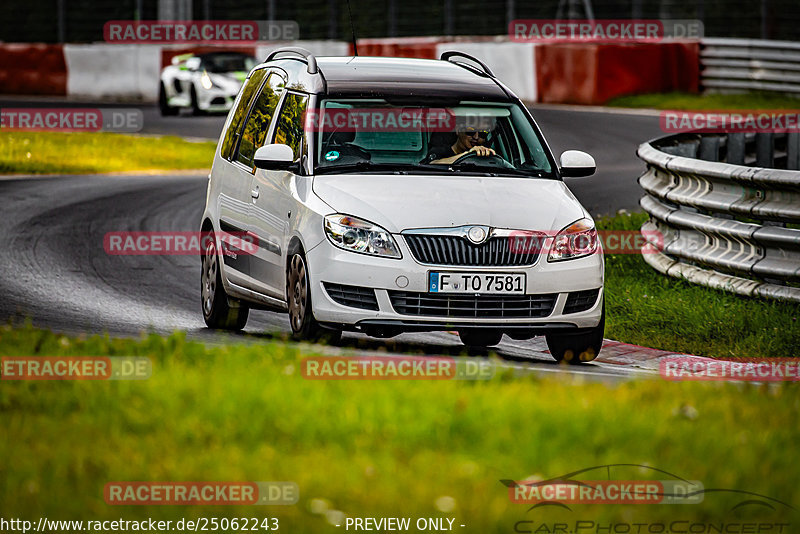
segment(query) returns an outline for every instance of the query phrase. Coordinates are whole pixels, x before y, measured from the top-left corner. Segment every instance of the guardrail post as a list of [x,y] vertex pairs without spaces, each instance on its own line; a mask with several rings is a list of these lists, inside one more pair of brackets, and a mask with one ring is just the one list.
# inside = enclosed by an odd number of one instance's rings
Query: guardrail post
[[744,164],[746,149],[746,141],[745,134],[737,132],[728,134],[727,139],[727,156],[726,160],[728,164],[740,165]]
[[787,170],[800,170],[800,132],[789,132],[787,136]]
[[760,132],[756,134],[756,166],[770,168],[774,166],[774,134],[770,132]]
[[698,154],[699,159],[707,161],[719,161],[720,141],[720,137],[715,136],[705,137],[705,136],[701,138]]

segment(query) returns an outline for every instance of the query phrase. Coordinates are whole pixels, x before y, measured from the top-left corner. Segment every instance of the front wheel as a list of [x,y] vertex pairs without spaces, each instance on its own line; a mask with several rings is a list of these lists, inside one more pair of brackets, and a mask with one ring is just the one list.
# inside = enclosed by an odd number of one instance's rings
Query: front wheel
[[566,361],[571,364],[578,364],[594,360],[598,355],[601,349],[604,337],[605,309],[603,304],[603,310],[599,324],[595,328],[583,329],[580,333],[572,334],[549,334],[545,335],[547,344],[552,356],[558,361]]
[[293,334],[294,340],[337,342],[341,336],[341,331],[327,329],[321,326],[313,316],[309,277],[305,259],[301,252],[297,252],[291,257],[287,274],[287,294],[289,318]]
[[249,307],[242,302],[229,298],[225,292],[222,282],[215,240],[211,238],[206,246],[202,260],[201,285],[201,301],[204,319],[206,324],[209,328],[237,331],[241,330],[245,327],[249,314]]
[[193,84],[190,91],[191,106],[192,114],[196,116],[204,114],[203,110],[199,107],[199,103],[197,93]]
[[173,107],[168,104],[168,102],[165,85],[161,82],[159,89],[159,106],[160,112],[162,116],[172,116],[177,115],[178,111],[178,107]]

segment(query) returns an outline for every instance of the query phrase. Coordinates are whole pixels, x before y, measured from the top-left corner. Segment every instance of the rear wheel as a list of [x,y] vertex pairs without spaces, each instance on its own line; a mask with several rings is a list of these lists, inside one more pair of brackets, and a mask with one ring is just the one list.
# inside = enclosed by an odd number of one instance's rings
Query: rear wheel
[[289,317],[294,339],[310,341],[325,341],[331,343],[337,342],[341,336],[341,331],[324,328],[317,322],[313,315],[308,269],[303,253],[299,251],[291,255],[287,276],[287,293]]
[[503,335],[501,331],[486,329],[474,329],[472,330],[458,330],[459,336],[463,344],[470,347],[485,347],[494,346],[500,343]]
[[245,304],[226,295],[222,282],[215,239],[209,239],[204,251],[202,259],[201,286],[201,301],[204,319],[206,324],[209,328],[238,331],[245,327],[249,314],[249,307]]
[[559,362],[563,360],[571,364],[578,364],[594,360],[598,355],[602,346],[604,333],[605,315],[604,305],[600,322],[596,327],[584,330],[579,333],[573,334],[546,334],[546,341],[552,356]]
[[166,89],[162,82],[159,89],[159,105],[160,111],[162,116],[175,116],[178,112],[178,108],[176,107],[169,106],[167,99]]

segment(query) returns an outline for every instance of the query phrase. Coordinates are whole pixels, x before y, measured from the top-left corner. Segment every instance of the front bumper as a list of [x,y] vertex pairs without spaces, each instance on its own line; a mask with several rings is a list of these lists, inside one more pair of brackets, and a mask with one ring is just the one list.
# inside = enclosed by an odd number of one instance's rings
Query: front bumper
[[[521,267],[467,267],[423,265],[415,260],[401,236],[394,236],[403,255],[402,259],[390,259],[358,254],[337,248],[326,240],[307,253],[314,316],[318,322],[341,329],[370,330],[381,329],[407,331],[440,330],[462,328],[499,328],[505,331],[520,330],[542,333],[555,330],[596,327],[600,322],[603,308],[603,260],[601,254],[560,262],[548,263],[546,256],[541,255],[533,266]],[[526,295],[557,294],[551,312],[542,317],[491,317],[479,312],[477,317],[463,317],[398,313],[390,297],[390,292],[399,291],[428,295],[428,275],[430,271],[526,273]],[[378,310],[362,309],[344,305],[334,300],[325,287],[325,283],[352,286],[374,290]],[[569,293],[600,288],[596,301],[588,309],[574,313],[564,313]]]
[[209,90],[202,88],[197,92],[198,98],[198,107],[202,110],[212,112],[220,112],[230,110],[237,96],[238,91],[234,92],[213,87]]

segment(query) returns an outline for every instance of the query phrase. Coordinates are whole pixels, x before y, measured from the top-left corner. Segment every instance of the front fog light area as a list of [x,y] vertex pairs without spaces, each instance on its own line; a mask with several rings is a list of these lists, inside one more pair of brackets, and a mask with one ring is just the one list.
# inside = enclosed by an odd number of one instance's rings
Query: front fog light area
[[394,258],[402,258],[399,250],[391,234],[381,227],[367,221],[350,216],[340,214],[326,215],[324,224],[326,236],[337,247],[354,252],[378,256]]

